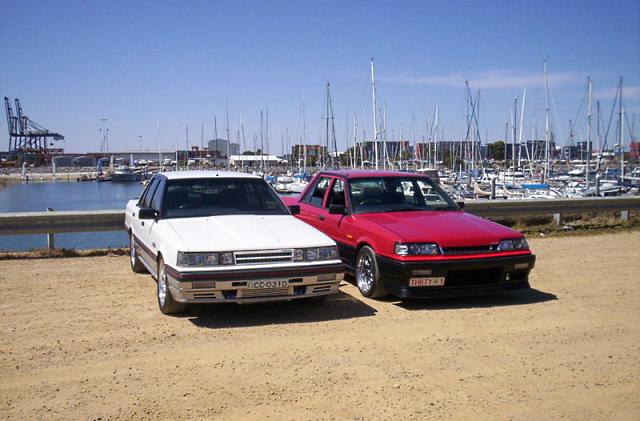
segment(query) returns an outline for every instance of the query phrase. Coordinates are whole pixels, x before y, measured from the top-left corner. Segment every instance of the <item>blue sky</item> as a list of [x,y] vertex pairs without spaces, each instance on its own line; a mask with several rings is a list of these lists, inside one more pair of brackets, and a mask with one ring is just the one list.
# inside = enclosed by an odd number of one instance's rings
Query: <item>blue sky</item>
[[[0,21],[0,94],[21,99],[26,113],[39,123],[66,136],[66,149],[78,152],[98,149],[99,118],[107,117],[112,149],[138,149],[141,135],[144,148],[157,149],[157,124],[160,120],[160,144],[163,149],[186,145],[185,126],[189,125],[190,143],[200,144],[201,123],[205,128],[205,139],[212,136],[214,115],[218,118],[219,136],[224,137],[225,99],[229,102],[232,139],[236,136],[242,113],[247,147],[252,147],[253,135],[259,133],[259,112],[269,108],[271,151],[280,153],[282,134],[287,128],[293,143],[301,134],[300,104],[303,86],[306,100],[307,143],[316,143],[321,133],[326,82],[331,82],[337,136],[340,150],[345,146],[347,113],[356,115],[369,138],[372,130],[369,58],[375,57],[379,105],[387,104],[388,136],[411,138],[413,116],[417,140],[425,133],[425,121],[437,103],[446,138],[458,137],[463,130],[464,80],[469,79],[472,90],[481,89],[480,131],[489,141],[504,137],[504,128],[515,98],[526,88],[525,133],[531,133],[534,116],[541,134],[544,121],[543,59],[548,58],[557,121],[554,130],[561,143],[568,137],[568,120],[578,115],[577,132],[586,134],[584,108],[578,113],[585,91],[587,75],[592,75],[595,99],[601,100],[604,121],[608,120],[619,75],[625,78],[625,106],[630,118],[636,114],[636,133],[640,133],[640,1],[565,1],[446,2],[408,1],[204,1],[23,1],[3,0]],[[0,150],[9,146],[5,119],[0,128]]]

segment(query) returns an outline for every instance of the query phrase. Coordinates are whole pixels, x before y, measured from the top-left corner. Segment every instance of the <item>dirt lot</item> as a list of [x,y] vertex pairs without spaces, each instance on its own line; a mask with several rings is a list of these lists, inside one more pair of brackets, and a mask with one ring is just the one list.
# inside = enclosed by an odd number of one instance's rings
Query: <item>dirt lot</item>
[[4,298],[0,306],[0,419],[108,419],[131,418],[166,419],[346,419],[350,420],[466,418],[517,419],[640,419],[640,231],[592,236],[537,239],[530,241],[539,261],[531,279],[534,291],[510,295],[426,302],[373,301],[361,298],[354,287],[346,283],[342,293],[321,306],[296,303],[274,305],[199,307],[182,317],[166,317],[157,310],[151,277],[131,273],[125,256],[0,262],[0,277]]

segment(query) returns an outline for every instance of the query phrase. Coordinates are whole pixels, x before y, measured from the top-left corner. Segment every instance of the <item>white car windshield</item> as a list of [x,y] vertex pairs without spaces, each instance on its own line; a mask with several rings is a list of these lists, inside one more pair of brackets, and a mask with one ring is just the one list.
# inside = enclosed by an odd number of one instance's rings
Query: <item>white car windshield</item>
[[168,180],[163,206],[165,218],[196,217],[219,215],[255,214],[266,215],[284,215],[289,213],[273,190],[262,180],[258,179],[208,178],[195,178],[193,179],[184,179]]
[[458,210],[457,206],[447,194],[428,178],[412,177],[378,177],[374,178],[358,178],[350,180],[349,185],[351,201],[354,213],[385,212],[418,211],[449,210]]

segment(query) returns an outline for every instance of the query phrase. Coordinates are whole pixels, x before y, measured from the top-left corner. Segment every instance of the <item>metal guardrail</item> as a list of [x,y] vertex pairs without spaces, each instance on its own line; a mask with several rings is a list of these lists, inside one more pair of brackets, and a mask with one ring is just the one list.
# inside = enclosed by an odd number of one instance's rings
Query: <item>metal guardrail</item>
[[[549,215],[553,215],[556,223],[560,223],[561,214],[587,212],[621,212],[621,219],[628,219],[629,211],[640,211],[640,196],[632,197],[588,198],[542,200],[482,200],[465,202],[465,211],[469,213],[484,217],[503,217]],[[124,229],[124,210],[102,210],[98,211],[61,211],[0,213],[0,235],[45,234],[49,235],[49,247],[53,249],[53,234],[57,233],[80,232],[115,231]]]
[[589,198],[561,199],[537,200],[486,200],[469,202],[465,202],[465,211],[483,217],[502,217],[548,215],[553,215],[565,213],[595,212],[604,211],[621,211],[640,210],[640,196],[627,197]]
[[97,210],[95,211],[65,211],[31,212],[0,213],[0,235],[38,234],[47,233],[87,232],[124,230],[124,210]]

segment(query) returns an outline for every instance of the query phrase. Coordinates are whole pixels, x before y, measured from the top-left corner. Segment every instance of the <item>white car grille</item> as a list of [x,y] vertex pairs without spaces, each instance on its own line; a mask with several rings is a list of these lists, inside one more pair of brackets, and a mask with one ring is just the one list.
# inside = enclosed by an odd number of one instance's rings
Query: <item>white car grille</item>
[[254,298],[261,297],[280,296],[284,296],[289,295],[289,287],[279,287],[281,288],[257,289],[246,289],[242,290],[242,298]]
[[284,249],[280,250],[248,251],[235,252],[235,259],[236,265],[246,265],[265,264],[285,262],[293,262],[293,249]]

